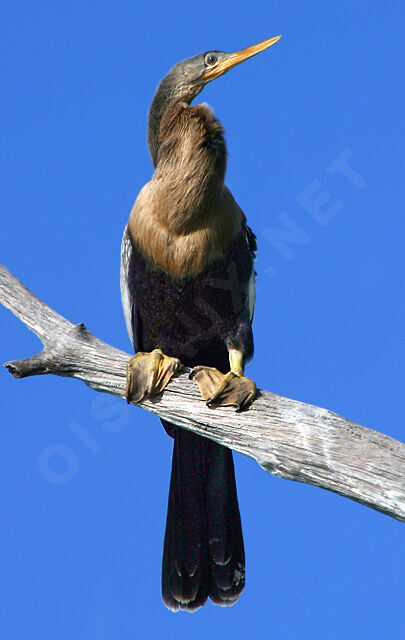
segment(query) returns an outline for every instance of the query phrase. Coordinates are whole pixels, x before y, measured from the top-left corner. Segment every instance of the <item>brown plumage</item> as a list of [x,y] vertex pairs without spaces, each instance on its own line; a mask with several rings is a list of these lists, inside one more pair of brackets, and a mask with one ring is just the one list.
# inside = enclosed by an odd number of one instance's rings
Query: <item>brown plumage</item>
[[226,162],[226,151],[222,128],[207,105],[189,106],[181,104],[170,110],[170,117],[166,117],[160,129],[159,161],[152,180],[143,187],[135,203],[130,216],[128,227],[131,238],[142,252],[167,272],[182,278],[197,274],[206,266],[223,255],[225,249],[240,231],[243,214],[230,192],[224,185]]

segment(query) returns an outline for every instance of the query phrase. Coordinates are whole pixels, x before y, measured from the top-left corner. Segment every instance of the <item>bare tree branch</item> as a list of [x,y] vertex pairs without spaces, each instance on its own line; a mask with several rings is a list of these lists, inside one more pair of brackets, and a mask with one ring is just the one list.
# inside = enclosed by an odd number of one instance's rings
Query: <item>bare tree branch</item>
[[[143,401],[141,407],[173,423],[214,440],[228,447],[253,458],[267,471],[277,476],[315,485],[330,490],[367,505],[399,520],[405,521],[405,445],[389,437],[356,424],[327,410],[263,391],[248,411],[239,414],[228,408],[209,409],[202,400],[196,384],[183,372],[173,379],[160,397]],[[49,373],[81,379],[95,390],[109,393],[124,398],[128,354],[112,347],[93,336],[83,324],[74,325],[37,298],[4,267],[0,265],[0,301],[27,325],[43,342],[43,350],[39,354],[27,359],[8,362],[4,365],[16,378]]]

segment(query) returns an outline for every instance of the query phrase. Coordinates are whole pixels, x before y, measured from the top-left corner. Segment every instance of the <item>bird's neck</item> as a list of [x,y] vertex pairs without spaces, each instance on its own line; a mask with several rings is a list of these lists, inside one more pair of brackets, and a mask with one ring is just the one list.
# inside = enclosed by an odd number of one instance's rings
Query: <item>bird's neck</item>
[[209,107],[203,104],[190,107],[183,103],[176,103],[166,110],[160,123],[160,139],[157,164],[153,180],[155,190],[160,196],[162,204],[162,212],[169,229],[176,233],[186,233],[207,223],[223,193],[226,164],[226,148],[222,127]]
[[189,105],[194,98],[198,95],[198,90],[184,89],[180,94],[174,94],[171,90],[169,74],[161,82],[155,94],[150,107],[148,116],[147,137],[147,141],[154,167],[157,166],[161,141],[161,124],[165,114],[170,111],[177,108],[182,103]]
[[239,232],[243,215],[224,183],[226,164],[226,148],[222,128],[207,105],[190,106],[184,103],[172,104],[164,112],[160,121],[155,173],[151,181],[142,189],[132,210],[128,226],[132,242],[153,262],[175,277],[186,277],[197,274],[208,264],[222,255],[224,250]]
[[163,114],[169,105],[169,103],[163,92],[159,90],[160,86],[154,97],[149,110],[147,132],[147,142],[152,160],[153,166],[156,168],[160,143],[160,126]]

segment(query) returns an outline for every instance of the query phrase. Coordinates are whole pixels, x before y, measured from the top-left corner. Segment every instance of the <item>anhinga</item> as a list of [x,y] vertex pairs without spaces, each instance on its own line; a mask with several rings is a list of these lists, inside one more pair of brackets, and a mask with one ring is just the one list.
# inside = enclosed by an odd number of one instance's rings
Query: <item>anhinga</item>
[[[256,241],[243,213],[224,184],[226,165],[226,148],[222,127],[207,104],[189,106],[205,85],[241,62],[276,43],[280,35],[232,54],[219,51],[209,51],[176,64],[160,83],[150,107],[147,139],[155,170],[152,178],[138,194],[123,236],[121,264],[121,288],[125,320],[136,354],[128,363],[127,398],[134,401],[161,392],[181,365],[190,367],[204,399],[210,406],[233,405],[239,410],[249,406],[256,396],[256,384],[244,376],[244,365],[253,355],[252,323],[254,303],[254,262]],[[163,423],[166,430],[174,439],[174,445],[162,570],[162,597],[169,609],[197,610],[210,597],[214,603],[225,606],[235,603],[246,582],[244,549],[231,450],[171,424]]]

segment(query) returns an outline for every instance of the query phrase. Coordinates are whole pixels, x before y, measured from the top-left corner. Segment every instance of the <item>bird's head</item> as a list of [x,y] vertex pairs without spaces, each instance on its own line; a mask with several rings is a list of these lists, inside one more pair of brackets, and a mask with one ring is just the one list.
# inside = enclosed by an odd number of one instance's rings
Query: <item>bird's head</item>
[[277,36],[245,48],[239,51],[229,53],[214,50],[205,52],[177,63],[164,78],[161,83],[173,97],[178,96],[186,102],[190,102],[199,94],[206,84],[219,77],[240,63],[270,47],[280,40],[281,36]]

